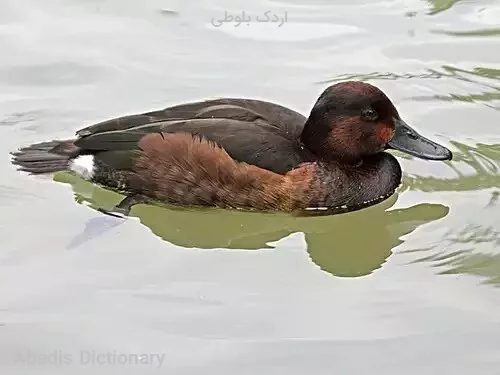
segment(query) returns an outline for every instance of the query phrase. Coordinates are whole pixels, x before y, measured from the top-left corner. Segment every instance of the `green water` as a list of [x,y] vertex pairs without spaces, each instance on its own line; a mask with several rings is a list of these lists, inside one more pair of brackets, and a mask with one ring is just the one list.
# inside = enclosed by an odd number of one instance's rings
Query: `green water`
[[[0,186],[0,354],[19,349],[43,355],[57,351],[70,356],[70,364],[23,365],[3,370],[13,374],[138,374],[161,373],[176,374],[498,374],[500,370],[500,172],[500,38],[500,4],[494,0],[387,0],[313,1],[296,0],[244,2],[240,0],[190,1],[47,0],[43,2],[6,0],[0,3],[0,148],[3,152]],[[452,162],[428,162],[396,153],[404,171],[403,184],[391,199],[364,210],[338,216],[300,217],[278,214],[140,205],[133,209],[131,219],[119,220],[100,214],[96,209],[113,207],[122,197],[66,173],[40,178],[18,173],[10,164],[8,153],[19,146],[50,139],[69,138],[81,127],[116,116],[147,111],[189,101],[225,96],[251,97],[274,101],[307,114],[317,97],[328,84],[348,79],[366,80],[382,88],[395,103],[403,119],[426,136],[447,146],[455,153]],[[81,351],[165,354],[163,365],[82,364]],[[269,10],[280,16],[287,12],[286,24],[263,24],[211,26],[211,18],[222,19],[225,11],[238,15],[243,11],[258,16]]]

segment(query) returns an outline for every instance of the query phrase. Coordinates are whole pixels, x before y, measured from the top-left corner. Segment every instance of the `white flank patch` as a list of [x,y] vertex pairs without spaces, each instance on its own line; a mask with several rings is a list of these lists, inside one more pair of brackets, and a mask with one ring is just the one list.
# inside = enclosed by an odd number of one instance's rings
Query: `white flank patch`
[[88,180],[92,179],[94,175],[94,155],[81,155],[71,161],[70,166],[70,170],[78,174],[84,178]]

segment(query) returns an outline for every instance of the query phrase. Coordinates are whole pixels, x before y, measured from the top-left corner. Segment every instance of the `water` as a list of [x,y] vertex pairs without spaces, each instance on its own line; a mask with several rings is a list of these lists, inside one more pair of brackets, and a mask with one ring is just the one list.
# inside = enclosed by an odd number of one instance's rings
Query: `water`
[[[3,0],[0,6],[0,147],[4,156],[0,164],[0,239],[0,350],[25,349],[39,355],[66,354],[67,364],[54,355],[51,365],[20,365],[20,373],[169,374],[498,374],[500,366],[500,214],[500,134],[498,130],[500,103],[500,4],[495,0],[277,1],[244,1],[102,0],[85,1],[67,0],[25,1]],[[367,80],[382,88],[395,102],[403,118],[422,133],[454,150],[454,161],[440,164],[398,155],[406,175],[397,195],[376,207],[337,217],[296,218],[285,215],[137,206],[132,219],[122,221],[101,215],[95,207],[111,208],[121,197],[66,174],[38,178],[17,173],[9,163],[8,152],[31,142],[71,137],[78,128],[112,117],[151,110],[187,101],[224,96],[252,97],[275,101],[307,114],[320,92],[330,83],[349,78]],[[164,361],[141,365],[88,362],[90,353],[165,354]],[[215,28],[210,21],[223,19],[225,11],[235,16],[244,11],[254,17],[268,11],[288,19],[279,28],[277,23],[227,23]]]

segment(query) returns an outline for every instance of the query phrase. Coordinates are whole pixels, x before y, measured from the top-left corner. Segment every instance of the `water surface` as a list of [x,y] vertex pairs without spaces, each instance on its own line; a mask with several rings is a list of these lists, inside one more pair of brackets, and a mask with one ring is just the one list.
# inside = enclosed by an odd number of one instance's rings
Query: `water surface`
[[[498,129],[500,114],[500,4],[493,0],[391,0],[307,1],[303,0],[215,1],[48,0],[43,2],[4,0],[0,5],[0,148],[2,152],[0,192],[0,239],[0,350],[27,347],[38,354],[57,352],[71,355],[71,364],[17,369],[22,373],[170,374],[379,374],[498,374],[500,363],[500,212],[500,137]],[[146,206],[135,207],[132,219],[121,221],[101,215],[95,208],[111,208],[121,197],[66,173],[35,178],[14,171],[7,152],[32,142],[71,137],[78,128],[113,117],[152,110],[187,101],[226,96],[251,97],[274,101],[307,114],[319,94],[328,84],[347,79],[365,80],[382,88],[395,102],[403,118],[428,137],[453,149],[455,160],[444,163],[428,162],[397,154],[405,172],[403,184],[393,198],[369,209],[340,216],[303,218],[284,215]],[[104,364],[92,366],[80,362],[81,351],[166,354],[161,367]],[[286,23],[227,23],[215,28],[211,22],[244,11],[253,18],[269,11],[287,19]]]

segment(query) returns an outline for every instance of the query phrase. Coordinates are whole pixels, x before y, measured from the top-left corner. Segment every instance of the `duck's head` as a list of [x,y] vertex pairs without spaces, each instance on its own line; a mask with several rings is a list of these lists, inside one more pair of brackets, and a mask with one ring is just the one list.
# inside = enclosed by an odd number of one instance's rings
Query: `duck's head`
[[420,135],[401,119],[400,115],[391,101],[380,89],[370,84],[356,81],[349,81],[336,84],[329,87],[323,92],[312,109],[301,136],[301,140],[306,147],[322,159],[336,160],[347,163],[356,163],[368,156],[376,154],[389,148],[398,150],[423,159],[432,160],[452,160],[452,154],[450,150]]

